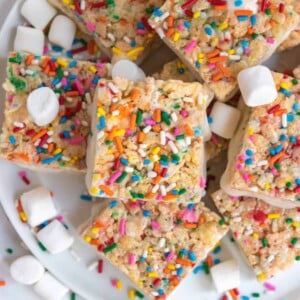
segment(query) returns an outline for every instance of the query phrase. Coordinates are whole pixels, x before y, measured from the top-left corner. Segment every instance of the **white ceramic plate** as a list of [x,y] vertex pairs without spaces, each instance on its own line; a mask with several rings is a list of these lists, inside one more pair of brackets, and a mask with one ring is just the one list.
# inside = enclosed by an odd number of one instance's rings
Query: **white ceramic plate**
[[[68,251],[54,256],[42,251],[38,245],[28,226],[20,221],[16,212],[14,202],[18,195],[39,185],[43,185],[54,191],[55,202],[61,213],[65,218],[65,222],[69,225],[72,232],[76,237],[76,228],[89,217],[92,204],[80,200],[80,195],[85,191],[83,175],[73,175],[61,173],[49,174],[27,171],[27,175],[31,182],[31,186],[26,186],[17,175],[20,168],[8,162],[0,160],[0,200],[9,219],[24,242],[45,267],[52,272],[55,276],[76,293],[89,300],[100,300],[127,299],[127,289],[134,286],[123,274],[106,261],[104,265],[104,273],[100,275],[95,271],[88,271],[87,266],[98,258],[97,254],[88,246],[77,238],[75,239],[74,250],[82,259],[78,262]],[[300,299],[299,279],[300,264],[295,264],[294,267],[270,281],[278,288],[274,294],[267,293],[262,286],[258,284],[252,272],[241,257],[236,247],[227,235],[223,240],[222,251],[213,257],[223,260],[234,257],[240,261],[241,279],[240,294],[249,296],[254,292],[261,292],[261,299],[295,300]],[[178,288],[170,299],[177,300],[186,299],[193,300],[211,300],[220,299],[221,295],[214,290],[210,276],[201,272],[196,275],[191,273],[188,277]],[[5,57],[11,46],[16,26],[23,22],[19,14],[20,1],[16,1],[8,16],[0,34],[0,79],[2,83],[5,75]],[[118,291],[110,286],[110,279],[120,279],[123,283],[123,291]],[[276,61],[280,62],[281,69],[287,68],[289,64],[281,64],[288,61],[283,58],[273,58],[270,64],[279,67]],[[1,88],[0,95],[0,106],[1,116],[3,116],[4,93]],[[146,66],[153,68],[153,61],[157,60],[152,58],[143,65],[149,70]],[[284,56],[297,59],[296,51],[284,54]],[[292,62],[288,60],[291,66],[296,66],[296,61]],[[168,56],[170,52],[165,50],[164,57]],[[157,53],[155,57],[162,57],[162,53]],[[161,59],[156,65],[162,65]],[[3,118],[0,116],[0,123]]]

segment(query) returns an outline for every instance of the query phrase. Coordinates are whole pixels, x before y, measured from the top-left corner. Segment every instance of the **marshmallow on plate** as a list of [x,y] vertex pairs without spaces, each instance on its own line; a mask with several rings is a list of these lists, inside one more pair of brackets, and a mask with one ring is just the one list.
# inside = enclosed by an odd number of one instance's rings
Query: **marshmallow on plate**
[[33,120],[36,125],[41,126],[46,126],[50,124],[57,116],[59,112],[59,103],[58,98],[52,89],[46,87],[42,87],[32,91],[29,95],[27,99],[27,109]]
[[67,230],[62,223],[55,219],[48,225],[43,228],[36,234],[37,238],[48,251],[52,254],[56,254],[64,251],[70,247],[73,244],[74,240],[73,236]]
[[115,63],[112,68],[112,78],[120,77],[121,78],[125,78],[132,81],[144,81],[146,77],[145,74],[142,69],[139,68],[136,64],[129,60],[120,60]]
[[271,71],[267,67],[260,65],[248,68],[240,72],[237,77],[238,82],[245,104],[250,107],[254,107],[269,104],[273,102],[277,97],[278,93],[276,87]]
[[214,105],[210,114],[211,119],[212,117],[212,122],[210,126],[211,131],[220,136],[224,138],[229,139],[233,136],[239,122],[241,113],[238,109],[231,106],[218,101],[214,104]]
[[59,15],[54,18],[54,19],[51,24],[48,36],[49,41],[56,45],[60,46],[65,49],[67,50],[71,49],[73,41],[75,37],[76,30],[76,26],[74,22],[69,18],[63,15]]
[[47,0],[26,0],[23,5],[21,9],[21,15],[32,25],[36,28],[39,29],[43,30],[50,22],[52,18],[56,15],[57,11],[57,10],[48,3]]
[[213,281],[214,284],[218,292],[224,292],[231,289],[236,288],[239,286],[240,282],[240,272],[238,263],[236,260],[232,259],[218,264],[213,266],[210,270]]
[[14,42],[14,50],[18,52],[28,52],[37,55],[42,55],[43,53],[45,41],[44,33],[41,30],[33,28],[21,26],[18,26],[16,36]]
[[30,226],[34,227],[43,223],[44,222],[57,216],[58,213],[55,207],[51,192],[44,187],[39,187],[21,195],[20,199],[22,207],[27,217],[28,223]]
[[41,264],[36,258],[31,255],[27,255],[17,259],[11,264],[10,269],[10,273],[13,279],[18,282],[22,284],[29,285],[31,285],[39,281],[43,276],[45,271],[43,266]]
[[42,278],[33,286],[33,290],[43,299],[48,300],[58,300],[62,299],[68,292],[70,290],[50,274],[47,272],[45,272]]

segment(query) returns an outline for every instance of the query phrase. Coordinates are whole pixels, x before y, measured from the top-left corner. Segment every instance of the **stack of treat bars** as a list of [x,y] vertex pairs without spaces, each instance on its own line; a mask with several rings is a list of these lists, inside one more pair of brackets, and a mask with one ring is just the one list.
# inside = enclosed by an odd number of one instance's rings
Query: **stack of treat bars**
[[[56,171],[85,172],[87,188],[91,196],[107,199],[107,206],[92,217],[78,230],[82,239],[123,272],[151,299],[166,299],[194,267],[205,258],[230,229],[245,258],[259,280],[264,282],[300,259],[300,85],[297,79],[287,74],[276,73],[261,65],[276,51],[283,51],[300,43],[299,17],[300,7],[298,0],[158,0],[144,1],[100,0],[50,0],[36,1],[27,0],[21,12],[32,26],[18,28],[14,51],[9,54],[7,69],[5,115],[0,141],[0,157],[36,171]],[[45,36],[51,42],[65,50],[71,49],[76,29],[75,25],[110,59],[79,60],[75,58],[56,55],[44,46]],[[219,190],[210,194],[222,218],[204,205],[203,198],[207,192],[206,168],[217,163],[220,152],[228,150],[227,167],[220,181]],[[160,72],[146,78],[137,65],[159,45],[162,40],[179,58],[166,64]],[[35,22],[31,12],[48,17],[48,22]],[[59,10],[64,15],[55,16]]]

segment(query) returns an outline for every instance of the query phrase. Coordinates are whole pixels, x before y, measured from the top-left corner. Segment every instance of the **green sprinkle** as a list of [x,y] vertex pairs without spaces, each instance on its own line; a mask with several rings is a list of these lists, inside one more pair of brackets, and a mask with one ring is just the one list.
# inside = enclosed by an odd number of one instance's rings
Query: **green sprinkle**
[[215,29],[217,26],[216,22],[212,22],[211,24],[210,22],[210,26]]
[[172,160],[178,162],[180,161],[180,156],[176,154],[172,153],[171,156]]
[[176,219],[176,223],[178,224],[182,224],[182,220],[178,219]]
[[6,251],[8,254],[13,254],[13,249],[9,248],[7,248]]
[[268,242],[266,237],[263,237],[262,240],[262,245],[263,247],[267,247],[268,246]]
[[187,189],[185,188],[183,188],[179,190],[179,195],[181,195],[185,193],[186,193]]
[[298,238],[297,237],[293,237],[291,240],[291,243],[292,245],[296,245],[298,241]]
[[265,11],[266,15],[269,15],[270,17],[271,13],[271,9],[267,8]]
[[138,125],[140,125],[142,121],[142,114],[143,114],[141,110],[139,108],[137,112],[136,123]]
[[66,165],[67,164],[63,161],[60,161],[59,164],[61,167],[65,167]]
[[281,167],[279,162],[275,162],[274,165],[274,167],[278,170],[280,170],[280,166]]
[[16,91],[21,91],[25,90],[27,85],[26,86],[26,82],[20,79],[15,77],[11,77],[10,79],[10,83],[15,87]]
[[293,223],[293,219],[291,218],[286,218],[285,221],[287,224],[292,224]]
[[168,113],[163,111],[161,113],[161,117],[164,122],[169,126],[171,125],[170,117]]
[[251,297],[258,298],[260,297],[260,293],[255,292],[255,293],[250,294],[253,296]]
[[112,141],[108,140],[107,141],[106,139],[105,144],[108,145],[112,144]]
[[140,291],[136,290],[135,289],[135,294],[138,298],[143,299],[144,297],[144,296]]
[[169,157],[166,155],[162,154],[160,157],[160,160],[167,162],[169,162]]
[[10,57],[9,60],[10,63],[15,63],[20,64],[22,62],[22,58],[19,52],[18,54],[17,52],[17,56],[15,57]]
[[110,252],[116,248],[117,248],[117,244],[115,243],[112,244],[107,247],[103,249],[103,253],[105,253],[105,254],[109,252]]
[[146,13],[151,14],[152,14],[153,10],[153,8],[151,7],[147,7],[145,10]]
[[64,75],[61,67],[59,67],[56,69],[57,77],[60,79],[62,79]]
[[116,210],[115,212],[112,213],[112,217],[115,219],[118,218],[119,214]]
[[70,296],[70,300],[76,300],[76,295],[73,291]]
[[291,81],[293,85],[297,85],[298,84],[298,80],[294,78],[294,79],[291,80]]
[[292,183],[291,182],[287,182],[286,185],[287,188],[291,188],[292,187]]
[[186,137],[182,134],[177,136],[176,135],[176,140],[182,140]]
[[126,177],[128,174],[128,173],[124,171],[120,177],[116,180],[117,183],[121,183]]
[[222,218],[219,222],[219,225],[224,225],[225,223],[225,222]]
[[135,199],[136,198],[138,198],[137,193],[130,191],[130,193],[131,197]]
[[38,242],[38,245],[42,251],[47,251],[46,247],[40,242]]
[[206,261],[204,261],[202,265],[204,270],[206,274],[210,274],[209,266],[208,265]]
[[137,193],[137,198],[144,199],[144,197],[145,197],[143,193]]
[[295,259],[296,261],[300,261],[300,255],[297,255]]
[[255,39],[260,35],[256,33],[252,33],[252,38]]

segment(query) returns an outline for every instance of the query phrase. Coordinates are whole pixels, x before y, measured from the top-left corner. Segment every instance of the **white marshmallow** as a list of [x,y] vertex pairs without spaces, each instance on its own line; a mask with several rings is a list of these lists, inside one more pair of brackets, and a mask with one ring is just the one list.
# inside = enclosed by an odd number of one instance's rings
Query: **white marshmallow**
[[59,103],[58,98],[52,89],[46,87],[42,87],[35,90],[30,93],[27,99],[27,109],[33,120],[36,125],[41,126],[46,126],[50,124],[57,116],[59,112]]
[[33,28],[21,26],[18,26],[16,36],[14,42],[14,51],[24,52],[28,52],[37,55],[42,55],[43,53],[45,41],[44,33],[41,30]]
[[13,279],[18,282],[22,284],[29,285],[31,285],[39,281],[43,276],[45,271],[43,266],[41,264],[36,258],[31,255],[27,255],[17,259],[11,264],[10,269],[10,273]]
[[236,2],[236,0],[228,0],[227,3],[227,9],[233,11],[238,9],[249,10],[250,10],[254,13],[252,14],[256,14],[258,10],[258,1],[256,0],[243,0],[241,5],[237,7],[235,4]]
[[68,17],[61,15],[57,15],[54,19],[51,24],[48,36],[49,41],[56,45],[60,46],[65,49],[67,50],[71,49],[73,41],[75,37],[76,30],[76,26],[74,22],[70,19]]
[[212,135],[210,127],[208,121],[207,115],[205,114],[203,126],[203,132],[204,142],[206,142],[210,140]]
[[73,244],[74,240],[73,236],[71,236],[67,229],[66,229],[62,223],[57,220],[53,220],[50,224],[41,229],[37,234],[37,238],[50,253],[55,254],[65,251],[67,249]]
[[125,78],[132,81],[144,81],[146,77],[145,74],[142,69],[139,68],[136,64],[129,60],[120,60],[118,61],[113,65],[111,73],[112,73],[112,78],[121,77],[121,78]]
[[51,300],[59,300],[63,298],[69,291],[69,289],[60,282],[49,273],[45,272],[43,277],[33,286],[33,290],[42,298],[40,299]]
[[254,67],[248,68],[240,72],[237,77],[238,82],[244,101],[247,106],[252,107],[264,105],[272,103],[276,99],[278,94],[274,80],[271,72],[267,67],[259,65]]
[[232,259],[232,260],[225,261],[211,267],[210,271],[213,281],[214,284],[218,292],[224,292],[234,288],[237,288],[240,284],[240,272],[238,263],[236,260]]
[[54,202],[50,191],[44,187],[40,187],[25,193],[21,195],[20,200],[24,211],[26,215],[28,220],[28,224],[34,227],[43,223],[44,222],[57,216],[57,211],[54,205]]
[[43,30],[50,22],[52,18],[56,15],[57,11],[57,10],[48,3],[47,0],[26,0],[23,5],[21,9],[21,15],[32,25],[36,28],[39,29]]
[[220,136],[224,138],[229,139],[233,136],[238,124],[240,117],[241,113],[238,109],[231,106],[218,101],[214,104],[210,116],[212,118],[212,122],[210,125],[211,131]]

